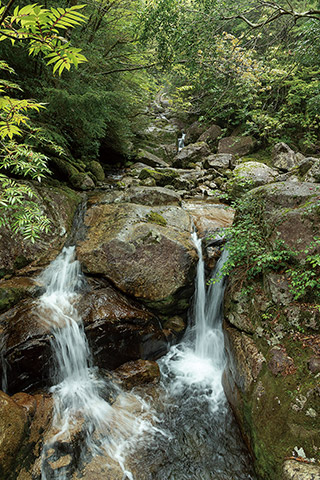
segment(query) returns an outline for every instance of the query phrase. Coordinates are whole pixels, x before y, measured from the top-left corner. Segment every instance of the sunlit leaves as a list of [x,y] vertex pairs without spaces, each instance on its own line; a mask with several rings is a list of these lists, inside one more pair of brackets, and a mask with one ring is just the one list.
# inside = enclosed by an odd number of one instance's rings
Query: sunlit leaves
[[40,5],[34,4],[20,8],[16,7],[12,16],[6,17],[0,28],[0,41],[7,40],[9,37],[13,43],[17,40],[24,40],[29,42],[29,55],[37,55],[42,53],[47,61],[47,65],[53,65],[53,73],[57,72],[60,76],[64,69],[69,70],[73,64],[77,68],[79,64],[86,61],[85,56],[80,53],[80,49],[71,46],[70,41],[62,36],[63,31],[67,31],[84,22],[87,18],[80,11],[85,5],[76,5],[66,9],[60,8],[44,8]]
[[11,229],[15,234],[20,233],[25,239],[34,243],[41,233],[45,232],[48,233],[50,228],[50,222],[36,202],[37,196],[33,189],[27,185],[13,180],[0,173],[0,227],[6,227]]

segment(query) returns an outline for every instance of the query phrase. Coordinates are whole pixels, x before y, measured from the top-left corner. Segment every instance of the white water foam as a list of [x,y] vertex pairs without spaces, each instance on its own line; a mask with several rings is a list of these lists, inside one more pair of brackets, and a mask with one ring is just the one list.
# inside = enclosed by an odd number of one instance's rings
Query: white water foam
[[[225,364],[224,351],[224,341],[221,321],[224,290],[224,282],[222,278],[212,285],[206,291],[205,269],[202,251],[202,244],[196,233],[192,233],[192,238],[199,256],[195,289],[193,312],[193,326],[187,333],[184,340],[180,345],[172,347],[169,353],[159,362],[163,376],[172,378],[169,391],[174,394],[183,390],[186,385],[200,389],[206,389],[212,412],[216,411],[225,400],[222,384],[222,376]],[[215,275],[218,276],[222,266],[228,257],[225,249],[216,266]]]
[[[99,455],[106,458],[106,465],[111,458],[119,464],[123,473],[123,478],[133,480],[133,475],[125,466],[126,455],[143,437],[145,433],[151,434],[157,430],[150,421],[150,409],[144,401],[136,396],[126,394],[116,387],[98,378],[96,371],[93,367],[89,348],[82,322],[74,305],[78,292],[84,286],[84,278],[81,273],[80,264],[75,258],[75,247],[67,247],[43,273],[38,279],[46,286],[46,290],[39,300],[38,311],[40,319],[50,327],[52,332],[52,348],[55,358],[54,386],[51,390],[54,398],[54,411],[53,428],[55,432],[44,447],[42,457],[42,480],[53,479],[66,480],[70,478],[70,471],[62,468],[52,471],[48,466],[48,456],[57,444],[72,441],[72,435],[80,431],[83,438],[80,448],[80,456],[89,456]],[[116,400],[113,406],[101,395],[111,389]],[[58,455],[55,451],[54,461]]]

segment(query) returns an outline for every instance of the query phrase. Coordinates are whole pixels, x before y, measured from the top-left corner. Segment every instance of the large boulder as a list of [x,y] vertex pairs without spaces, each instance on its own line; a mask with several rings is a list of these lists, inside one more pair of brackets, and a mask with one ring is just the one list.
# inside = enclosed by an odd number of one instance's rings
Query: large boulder
[[242,137],[232,136],[230,137],[226,137],[220,140],[218,146],[218,153],[231,154],[236,155],[240,157],[251,153],[254,148],[254,139],[250,136],[244,136]]
[[111,281],[120,290],[139,299],[162,313],[171,309],[178,310],[185,310],[188,304],[196,260],[196,253],[190,237],[191,225],[190,216],[181,208],[174,206],[151,207],[128,203],[112,205],[97,203],[89,208],[85,216],[84,222],[87,229],[84,240],[77,245],[77,255],[83,266],[84,271],[94,275],[98,274]]
[[3,343],[2,348],[3,352],[0,367],[1,372],[7,380],[9,393],[14,393],[21,390],[28,391],[33,391],[38,388],[49,384],[50,365],[52,354],[50,346],[50,330],[46,323],[41,321],[35,307],[33,300],[29,299],[25,299],[16,306],[0,316],[0,324],[2,327],[2,333]]
[[272,165],[281,171],[286,172],[297,166],[299,162],[299,156],[298,159],[295,153],[288,145],[283,142],[280,142],[274,146],[272,153]]
[[202,162],[205,158],[209,156],[211,152],[206,142],[197,142],[199,143],[190,144],[182,149],[176,156],[173,162],[173,167],[185,169],[186,168],[193,168],[196,163]]
[[227,189],[230,195],[234,197],[254,188],[259,186],[274,182],[277,176],[277,171],[273,169],[262,163],[251,161],[237,165],[233,171],[233,175],[227,184]]
[[[267,480],[288,480],[317,478],[319,467],[316,463],[313,468],[298,468],[298,462],[289,462],[284,460],[297,455],[297,449],[305,452],[305,460],[319,459],[319,449],[315,447],[320,431],[318,371],[317,367],[319,351],[320,313],[316,307],[319,297],[319,289],[316,284],[302,297],[297,297],[291,270],[302,265],[307,268],[308,247],[318,235],[320,222],[319,209],[320,186],[310,183],[284,182],[259,187],[249,192],[248,199],[253,204],[260,203],[259,215],[252,219],[252,232],[259,228],[261,234],[276,251],[281,245],[295,253],[295,259],[285,265],[279,254],[279,268],[266,264],[261,274],[254,277],[246,278],[244,269],[239,268],[234,271],[226,291],[225,306],[225,334],[227,354],[227,365],[224,377],[224,385],[226,394],[238,420],[241,429],[254,455],[255,465],[259,478]],[[317,277],[317,265],[305,281]],[[313,252],[318,252],[315,244]]]
[[151,153],[146,150],[140,149],[138,152],[136,157],[138,161],[152,167],[168,167],[168,164],[163,160],[155,155]]
[[213,154],[207,157],[204,162],[204,167],[207,169],[211,169],[211,168],[215,169],[219,171],[223,171],[232,168],[234,168],[235,165],[234,158],[232,154],[227,154],[221,153],[219,154]]
[[202,124],[198,121],[196,121],[190,125],[186,130],[186,134],[185,141],[186,144],[189,144],[197,142],[199,138],[206,130],[206,126]]
[[68,188],[48,186],[35,184],[29,182],[26,184],[34,190],[38,198],[33,200],[40,206],[43,213],[48,217],[51,222],[51,228],[49,232],[41,234],[41,239],[34,243],[24,239],[19,234],[13,235],[11,231],[3,227],[0,230],[0,278],[8,273],[12,273],[17,270],[34,261],[41,264],[42,262],[50,257],[49,253],[52,252],[54,257],[66,240],[66,236],[71,230],[74,215],[78,205],[83,198]]
[[140,305],[109,286],[100,289],[91,291],[81,296],[76,306],[85,326],[85,330],[92,352],[95,364],[106,369],[114,369],[127,362],[139,359],[156,359],[167,352],[167,342],[156,317]]
[[220,126],[213,124],[215,125],[211,125],[204,133],[203,132],[197,140],[198,142],[202,142],[203,141],[209,144],[213,143],[221,136],[222,132],[222,130]]

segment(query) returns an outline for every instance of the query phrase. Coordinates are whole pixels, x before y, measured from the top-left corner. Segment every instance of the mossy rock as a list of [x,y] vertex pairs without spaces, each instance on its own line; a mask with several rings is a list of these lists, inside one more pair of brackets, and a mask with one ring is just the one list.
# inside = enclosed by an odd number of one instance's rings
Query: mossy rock
[[25,290],[16,288],[1,288],[0,286],[0,313],[1,313],[9,309],[25,296]]
[[157,224],[162,226],[166,226],[167,224],[167,222],[163,216],[156,212],[152,211],[148,214],[147,218],[148,222]]
[[100,163],[96,161],[91,161],[89,162],[88,163],[88,169],[94,176],[97,181],[104,181],[105,177],[105,174],[103,169]]
[[143,181],[150,178],[154,179],[156,183],[156,185],[164,187],[164,186],[173,184],[178,175],[178,173],[167,169],[163,169],[162,171],[145,168],[143,169],[142,169],[139,175],[139,179]]
[[77,174],[73,174],[70,178],[70,182],[73,187],[80,190],[90,190],[94,188],[95,186],[94,182],[90,175],[85,173],[75,173]]

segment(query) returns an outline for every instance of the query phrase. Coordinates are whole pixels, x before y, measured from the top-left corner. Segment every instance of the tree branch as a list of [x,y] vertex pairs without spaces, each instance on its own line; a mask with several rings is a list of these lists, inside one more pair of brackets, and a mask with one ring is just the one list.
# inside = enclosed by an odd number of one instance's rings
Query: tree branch
[[16,0],[10,0],[2,14],[0,18],[0,25],[2,24],[9,11],[11,7],[15,1]]

